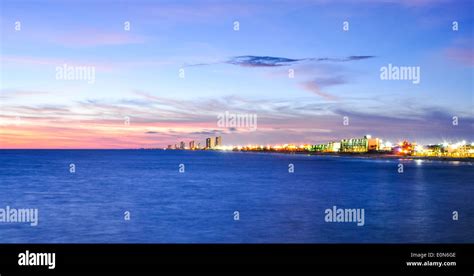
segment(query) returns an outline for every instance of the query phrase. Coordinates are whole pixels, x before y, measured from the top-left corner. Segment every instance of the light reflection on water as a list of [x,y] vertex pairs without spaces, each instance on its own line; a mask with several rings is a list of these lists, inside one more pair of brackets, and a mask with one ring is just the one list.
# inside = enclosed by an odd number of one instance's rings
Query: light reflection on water
[[[300,155],[200,152],[123,150],[119,151],[9,151],[1,150],[0,155],[0,207],[39,208],[40,222],[37,227],[0,223],[0,242],[142,242],[146,243],[173,242],[302,242],[306,243],[357,242],[474,242],[474,208],[472,203],[474,192],[472,164],[457,161],[439,162],[430,160],[338,158]],[[362,228],[350,223],[325,223],[324,210],[333,206],[365,209],[365,224]],[[451,219],[452,210],[459,211],[461,219],[457,222]],[[132,221],[124,222],[123,213],[127,210],[131,212]],[[70,174],[68,170],[70,163],[76,163],[76,174]],[[177,171],[181,162],[187,166],[183,175]],[[237,209],[241,214],[237,224],[232,217]],[[404,163],[404,173],[397,173],[397,164]],[[294,164],[294,173],[287,172],[289,163]]]

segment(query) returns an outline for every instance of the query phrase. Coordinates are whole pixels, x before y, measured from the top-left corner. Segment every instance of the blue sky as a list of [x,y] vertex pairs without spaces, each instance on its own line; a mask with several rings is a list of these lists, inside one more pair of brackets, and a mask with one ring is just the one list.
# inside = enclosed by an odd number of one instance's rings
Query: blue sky
[[[121,147],[162,146],[182,140],[203,140],[210,135],[223,135],[225,144],[316,143],[371,133],[386,140],[411,139],[425,144],[445,140],[474,140],[473,88],[473,1],[467,1],[233,1],[93,1],[6,1],[1,5],[1,72],[0,119],[2,147]],[[216,114],[226,112],[257,114],[259,128],[254,132],[244,129],[221,129],[216,126]],[[380,68],[389,64],[420,67],[422,81],[416,85],[409,81],[389,81],[380,79]],[[56,80],[55,68],[65,63],[72,66],[95,66],[95,82]],[[126,115],[132,119],[124,130],[122,121]],[[459,31],[452,31],[453,20],[459,22]],[[350,118],[349,126],[342,125],[343,115]],[[459,124],[453,127],[452,116],[459,116]],[[123,29],[125,20],[130,22],[130,32]],[[295,78],[288,78],[288,69],[294,69]],[[343,31],[343,21],[349,22],[349,31]],[[185,79],[178,78],[179,69],[184,69]],[[15,21],[21,22],[21,31],[15,30]],[[235,20],[239,22],[239,31],[233,29]]]

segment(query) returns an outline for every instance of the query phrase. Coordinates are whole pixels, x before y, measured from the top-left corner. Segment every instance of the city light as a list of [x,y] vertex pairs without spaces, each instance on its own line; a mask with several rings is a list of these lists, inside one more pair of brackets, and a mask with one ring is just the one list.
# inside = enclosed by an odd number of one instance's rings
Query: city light
[[169,144],[166,149],[191,150],[210,150],[233,151],[252,151],[275,152],[304,152],[317,154],[322,153],[335,154],[356,153],[361,154],[365,153],[374,154],[372,153],[399,156],[430,157],[455,158],[474,158],[474,142],[469,144],[464,140],[454,143],[450,143],[444,140],[441,144],[427,145],[420,145],[415,142],[403,141],[399,142],[395,145],[388,141],[384,142],[384,140],[377,137],[373,138],[370,134],[363,137],[343,139],[322,144],[302,144],[304,143],[295,144],[259,145],[248,144],[244,146],[238,145],[222,145],[222,136],[206,138],[205,147],[193,140],[188,142],[188,147],[183,140],[173,146]]

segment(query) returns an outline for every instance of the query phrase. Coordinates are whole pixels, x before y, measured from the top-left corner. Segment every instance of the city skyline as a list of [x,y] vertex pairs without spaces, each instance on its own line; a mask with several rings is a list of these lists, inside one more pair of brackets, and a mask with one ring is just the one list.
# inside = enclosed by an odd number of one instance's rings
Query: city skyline
[[[441,141],[474,141],[473,81],[474,51],[472,1],[337,1],[330,3],[323,1],[279,1],[267,6],[264,1],[245,1],[238,3],[207,1],[177,3],[141,1],[135,3],[100,1],[91,8],[78,2],[42,1],[36,2],[2,1],[1,26],[0,148],[139,148],[166,147],[181,141],[204,141],[208,137],[222,136],[226,144],[315,144],[352,137],[360,137],[369,133],[393,142],[408,140],[432,145]],[[219,115],[228,114],[255,115],[255,126],[219,125]],[[398,80],[392,68],[415,69],[407,73],[404,80]],[[46,7],[40,3],[55,3]]]
[[425,145],[417,143],[416,141],[397,141],[396,144],[378,137],[368,134],[361,137],[348,137],[338,140],[333,140],[318,144],[313,144],[307,143],[298,145],[296,144],[261,145],[249,144],[229,145],[223,144],[221,136],[205,138],[205,146],[201,147],[200,143],[193,140],[189,141],[189,146],[187,147],[184,141],[172,145],[168,145],[164,150],[192,150],[257,151],[296,152],[343,154],[366,153],[379,154],[374,156],[380,157],[389,154],[400,156],[431,157],[450,158],[448,157],[461,158],[474,158],[474,142],[468,142],[465,140],[455,142],[449,141],[441,141],[437,143]]

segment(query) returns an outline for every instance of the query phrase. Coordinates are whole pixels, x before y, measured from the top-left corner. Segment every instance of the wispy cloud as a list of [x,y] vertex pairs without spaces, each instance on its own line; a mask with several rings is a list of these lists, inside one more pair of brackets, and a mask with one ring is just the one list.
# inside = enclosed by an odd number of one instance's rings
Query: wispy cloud
[[[365,135],[367,131],[386,139],[429,139],[437,141],[448,137],[471,139],[474,120],[471,114],[459,114],[464,124],[454,128],[446,128],[446,123],[452,117],[450,112],[434,106],[409,106],[404,108],[403,103],[396,102],[384,103],[371,100],[354,99],[336,103],[330,101],[322,102],[314,98],[265,100],[259,99],[241,99],[237,96],[198,100],[194,99],[180,100],[167,97],[158,97],[150,93],[135,93],[136,98],[110,101],[93,99],[64,106],[42,105],[17,106],[13,105],[3,106],[0,116],[0,148],[21,147],[110,148],[127,148],[164,146],[181,141],[195,140],[200,141],[210,136],[223,135],[226,143],[240,143],[323,142],[341,138]],[[240,129],[224,128],[217,127],[217,114],[227,111],[258,114],[258,128],[256,132],[249,133]],[[354,108],[354,102],[368,101],[364,106],[375,106],[378,108],[363,110]],[[350,117],[350,126],[342,126],[342,116]],[[21,116],[22,122],[18,125],[14,124],[16,116]],[[326,80],[326,85],[342,82],[337,80]],[[130,125],[124,125],[124,116],[130,117]],[[398,113],[391,110],[394,105],[398,107]],[[316,85],[311,87],[308,83],[309,88],[319,89]],[[147,101],[149,105],[143,105],[143,101]],[[332,95],[324,95],[330,99]]]
[[345,77],[341,75],[336,75],[334,76],[320,76],[315,78],[315,79],[307,81],[301,83],[301,87],[306,90],[322,97],[328,100],[335,100],[339,99],[338,97],[322,91],[323,88],[331,86],[340,85],[347,83],[347,81]]
[[[243,67],[256,68],[265,68],[293,66],[302,70],[297,70],[299,76],[303,76],[308,79],[299,83],[299,87],[323,98],[330,101],[338,100],[338,97],[331,94],[321,89],[328,87],[345,84],[348,82],[347,77],[343,75],[340,68],[336,68],[337,74],[333,72],[320,72],[324,69],[327,70],[332,67],[320,64],[352,62],[374,58],[376,57],[372,55],[354,55],[340,58],[334,57],[289,58],[285,57],[261,56],[246,55],[233,57],[228,60],[223,62],[203,63],[194,64],[189,66],[201,66],[219,64],[229,64]],[[315,75],[315,69],[316,63],[320,63],[317,72]]]
[[229,59],[225,61],[220,62],[202,63],[191,64],[185,66],[200,66],[220,64],[228,64],[240,66],[245,67],[273,67],[288,66],[300,63],[307,62],[346,62],[362,60],[367,59],[373,58],[376,56],[366,55],[351,56],[339,58],[335,57],[321,57],[299,58],[299,59],[283,57],[263,56],[246,55],[244,56],[236,56]]
[[94,66],[98,70],[105,72],[111,72],[119,70],[128,70],[132,68],[147,67],[152,67],[154,68],[174,65],[175,61],[163,59],[162,60],[156,59],[146,59],[148,60],[141,59],[118,61],[105,60],[97,58],[91,59],[87,58],[83,59],[77,58],[61,58],[57,57],[35,56],[2,55],[0,57],[0,62],[4,66],[33,66],[38,67],[42,66],[52,68],[50,67],[62,66],[66,64],[69,66]]
[[106,31],[98,29],[91,28],[89,29],[85,29],[73,31],[69,31],[64,33],[52,35],[52,33],[48,39],[49,41],[70,47],[92,47],[108,45],[140,44],[146,42],[146,37],[130,32],[116,32]]
[[41,95],[46,95],[51,93],[44,91],[23,90],[21,89],[0,89],[0,99],[4,100],[11,99],[16,99],[19,97],[27,97]]
[[132,13],[145,18],[149,21],[159,22],[161,24],[171,24],[185,22],[199,23],[204,22],[210,22],[218,20],[225,20],[226,18],[238,16],[239,17],[245,17],[250,15],[254,15],[258,13],[266,10],[266,5],[262,3],[241,2],[237,3],[227,2],[222,2],[218,4],[214,1],[200,1],[196,3],[187,2],[185,3],[177,3],[170,1],[169,3],[163,2],[159,3],[149,2],[142,2],[141,5],[127,5],[127,7]]
[[236,65],[247,67],[273,67],[289,65],[293,64],[300,61],[305,59],[294,59],[281,57],[261,56],[238,56],[230,59],[225,63]]
[[24,65],[33,66],[46,66],[50,67],[63,66],[64,64],[71,65],[82,66],[86,65],[89,66],[93,66],[100,70],[106,71],[110,71],[114,69],[114,65],[107,62],[102,62],[87,60],[80,60],[76,58],[64,58],[50,57],[28,56],[18,56],[2,55],[0,57],[0,61],[4,66],[8,65],[9,66],[26,66]]
[[445,53],[446,57],[451,60],[466,66],[474,66],[474,49],[472,48],[450,48],[445,51]]
[[209,130],[206,129],[201,131],[196,132],[192,132],[189,134],[194,135],[217,135],[222,134],[228,132],[225,130],[219,130],[215,129]]

